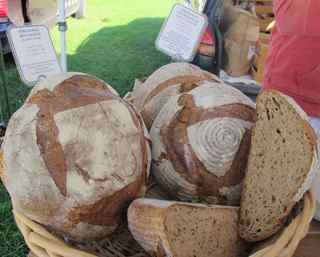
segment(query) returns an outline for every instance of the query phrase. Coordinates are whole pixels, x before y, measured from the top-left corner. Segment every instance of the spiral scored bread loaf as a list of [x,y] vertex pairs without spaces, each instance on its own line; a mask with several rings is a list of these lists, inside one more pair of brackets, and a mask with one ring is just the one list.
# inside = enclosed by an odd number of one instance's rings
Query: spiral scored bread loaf
[[3,181],[11,197],[14,209],[33,220],[49,227],[57,232],[80,241],[93,238],[98,238],[110,233],[116,228],[120,221],[123,213],[131,201],[143,193],[148,173],[151,156],[146,131],[141,117],[135,112],[134,108],[116,95],[112,88],[107,85],[102,81],[88,75],[76,73],[65,73],[42,82],[33,89],[25,104],[14,114],[9,123],[3,146],[3,160],[4,168]]
[[154,176],[162,187],[180,200],[213,203],[239,205],[240,190],[250,144],[250,133],[255,117],[255,106],[253,102],[239,91],[227,85],[205,81],[198,87],[187,93],[172,97],[163,108],[154,122],[151,130],[153,167]]
[[238,232],[239,208],[235,207],[219,206],[208,206],[199,204],[195,204],[147,199],[138,199],[131,204],[128,211],[128,222],[129,228],[134,237],[141,246],[153,256],[192,257],[206,257],[210,256],[219,257],[234,257],[249,256],[246,253],[246,244],[239,237]]
[[209,80],[217,82],[222,82],[214,75],[205,71],[194,65],[187,63],[172,63],[162,67],[156,71],[140,85],[134,88],[132,93],[133,103],[140,112],[146,124],[147,128],[151,128],[153,122],[156,117],[169,98],[184,92],[188,92],[198,86],[197,82],[205,80]]

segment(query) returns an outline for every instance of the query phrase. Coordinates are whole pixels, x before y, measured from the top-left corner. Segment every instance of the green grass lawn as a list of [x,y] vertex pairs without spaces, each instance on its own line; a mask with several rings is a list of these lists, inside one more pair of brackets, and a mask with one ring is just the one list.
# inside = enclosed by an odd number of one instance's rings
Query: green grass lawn
[[[157,68],[169,61],[167,57],[157,51],[154,46],[154,42],[163,21],[176,1],[172,0],[151,1],[145,0],[88,0],[88,10],[87,17],[81,20],[69,19],[68,43],[69,69],[73,71],[80,71],[94,75],[104,80],[114,87],[122,95],[132,88],[134,79],[148,75]],[[0,183],[0,257],[24,257],[27,251],[20,234],[14,224],[11,212],[11,206],[9,197]],[[30,90],[20,82],[14,65],[8,62],[6,72],[8,80],[11,109],[15,110],[21,106]],[[55,47],[59,53],[59,39],[58,32],[54,28],[52,35]],[[0,96],[1,104],[4,100],[2,90]]]

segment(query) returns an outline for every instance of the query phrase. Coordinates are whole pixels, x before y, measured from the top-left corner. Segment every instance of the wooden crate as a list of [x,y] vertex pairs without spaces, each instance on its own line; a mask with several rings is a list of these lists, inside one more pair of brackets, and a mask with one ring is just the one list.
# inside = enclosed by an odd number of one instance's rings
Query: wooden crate
[[234,0],[234,4],[238,5],[247,10],[255,12],[258,18],[260,26],[260,35],[254,60],[251,71],[254,79],[261,84],[263,80],[264,74],[264,67],[268,54],[270,34],[270,30],[268,30],[269,25],[274,21],[273,4],[273,0]]
[[260,35],[256,53],[252,67],[252,74],[254,79],[260,84],[263,82],[264,74],[264,66],[268,55],[269,43],[270,34],[262,33],[260,33]]
[[259,20],[260,27],[260,31],[262,32],[266,32],[268,31],[268,27],[274,20],[273,5],[273,1],[271,0],[240,0],[235,3],[243,6],[245,5],[247,10],[248,9],[253,9],[251,8],[253,5],[253,8]]
[[266,45],[269,45],[270,40],[270,36],[272,36],[268,33],[260,33],[259,38],[259,42]]
[[267,32],[268,30],[268,26],[274,21],[273,4],[272,0],[258,0],[260,1],[255,1],[255,11],[259,19],[260,27],[260,31],[263,32]]

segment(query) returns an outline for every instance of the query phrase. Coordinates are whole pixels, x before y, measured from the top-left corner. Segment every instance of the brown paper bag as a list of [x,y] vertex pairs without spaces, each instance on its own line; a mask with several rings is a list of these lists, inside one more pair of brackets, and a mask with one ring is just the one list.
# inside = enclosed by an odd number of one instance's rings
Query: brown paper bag
[[224,69],[228,75],[233,76],[240,76],[248,74],[250,69],[251,63],[255,54],[257,42],[259,37],[259,24],[258,20],[256,16],[244,10],[234,6],[230,5],[225,5],[225,10],[223,23],[222,27],[222,31],[224,36],[225,44]]

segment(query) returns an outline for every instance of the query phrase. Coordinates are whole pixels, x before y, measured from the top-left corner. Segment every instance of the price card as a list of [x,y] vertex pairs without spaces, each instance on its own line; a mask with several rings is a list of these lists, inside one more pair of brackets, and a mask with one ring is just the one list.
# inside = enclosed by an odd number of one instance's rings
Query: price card
[[208,24],[206,16],[195,11],[185,6],[180,4],[176,4],[173,8],[169,16],[162,27],[160,32],[156,41],[156,48],[162,52],[166,54],[179,61],[192,61],[196,53],[197,48],[200,42],[202,36]]
[[21,79],[27,86],[33,86],[40,80],[62,72],[61,66],[60,65],[47,27],[40,25],[33,26],[11,27],[7,33],[10,44],[15,60]]

